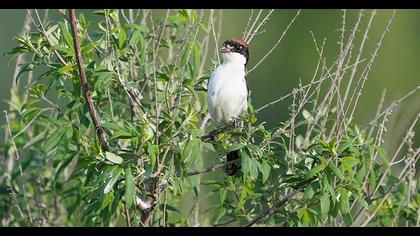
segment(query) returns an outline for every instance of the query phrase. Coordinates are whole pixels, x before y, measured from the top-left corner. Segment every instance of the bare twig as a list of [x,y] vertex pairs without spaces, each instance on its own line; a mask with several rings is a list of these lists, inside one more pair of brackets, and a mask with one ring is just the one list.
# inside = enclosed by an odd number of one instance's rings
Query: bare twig
[[127,227],[131,227],[130,218],[129,212],[127,206],[126,202],[123,203],[124,209],[124,213],[126,221]]
[[249,70],[248,69],[247,74],[251,73],[251,72],[259,66],[271,53],[275,50],[282,40],[286,34],[291,25],[293,24],[296,19],[299,15],[301,11],[302,10],[298,10],[295,16],[294,17],[287,26],[278,40],[274,45],[264,56],[258,63]]
[[271,9],[264,19],[263,19],[257,27],[252,33],[250,31],[250,38],[246,40],[248,44],[249,43],[250,43],[255,35],[257,34],[260,27],[266,23],[269,18],[269,16],[273,13],[274,9]]
[[243,40],[248,41],[248,39],[251,34],[251,32],[252,32],[255,25],[258,21],[259,17],[260,17],[263,10],[264,9],[260,9],[257,16],[256,17],[256,18],[248,31],[245,35]]
[[[356,58],[356,62],[359,61],[363,51],[365,42],[366,42],[371,25],[373,21],[373,19],[376,14],[376,10],[373,10],[369,19],[369,21],[364,33],[359,49],[358,54]],[[352,70],[348,83],[343,99],[343,103],[345,104],[347,100],[348,94],[354,77],[357,70],[357,66],[354,66]]]
[[248,28],[251,21],[253,17],[254,9],[251,9],[251,13],[246,26],[242,36],[243,39],[245,39],[245,38],[248,33]]
[[214,41],[215,47],[215,51],[217,58],[218,63],[220,63],[220,57],[218,48],[219,46],[218,41],[216,35],[215,27],[214,22],[214,9],[211,9],[210,12],[210,26]]
[[[395,15],[396,10],[395,9],[389,18],[385,29],[381,36],[381,37],[369,61],[367,65],[362,73],[362,75],[359,80],[355,88],[348,104],[348,106],[346,110],[346,115],[351,104],[354,96],[357,93],[356,99],[353,105],[353,107],[350,113],[348,121],[349,122],[351,121],[356,107],[359,99],[361,95],[361,92],[368,77],[369,72],[370,72],[375,59],[378,53],[378,51],[381,46],[386,33],[390,30],[390,27],[392,22]],[[359,87],[358,89],[359,85],[360,83],[360,89]]]

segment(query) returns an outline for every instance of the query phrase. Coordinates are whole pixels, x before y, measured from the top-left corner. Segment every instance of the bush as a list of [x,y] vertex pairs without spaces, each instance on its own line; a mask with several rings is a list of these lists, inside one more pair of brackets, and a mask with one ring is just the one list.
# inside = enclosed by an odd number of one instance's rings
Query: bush
[[[77,18],[62,10],[63,21],[41,21],[37,11],[27,11],[37,29],[16,37],[18,45],[8,53],[19,57],[25,55],[30,58],[22,63],[15,79],[19,84],[29,72],[24,93],[13,87],[5,128],[9,137],[1,149],[7,159],[0,173],[2,225],[7,226],[72,226],[76,225],[181,226],[257,225],[298,226],[365,226],[418,225],[420,197],[415,171],[420,149],[412,147],[413,129],[420,115],[413,121],[395,155],[388,154],[382,146],[382,137],[386,130],[386,122],[393,109],[418,90],[419,86],[385,108],[380,103],[376,117],[361,127],[351,123],[359,98],[385,34],[389,30],[395,11],[391,16],[378,44],[364,64],[360,63],[363,44],[357,49],[354,40],[359,31],[364,32],[363,41],[367,39],[370,23],[363,31],[360,26],[362,10],[348,38],[344,37],[345,20],[337,60],[328,67],[323,53],[325,41],[321,44],[313,37],[320,60],[310,84],[301,84],[288,94],[255,110],[250,99],[248,113],[243,119],[243,128],[222,127],[211,141],[205,133],[211,129],[207,113],[206,92],[209,75],[218,63],[215,49],[212,64],[208,56],[210,45],[218,40],[214,11],[168,10],[157,20],[151,10],[129,11],[129,19],[121,10],[99,10],[92,13],[101,17],[97,30],[92,30],[89,22],[82,13]],[[290,102],[290,117],[272,129],[257,121],[258,112],[286,99]],[[241,172],[236,176],[227,176],[221,170],[215,178],[201,179],[209,173],[224,168],[226,152],[241,150]],[[260,21],[251,16],[244,35],[250,42],[273,11]],[[298,11],[268,55],[275,49],[299,15]],[[210,156],[214,163],[206,165],[203,156]],[[32,76],[32,71],[42,72],[40,76]],[[350,53],[359,50],[354,60]],[[371,19],[376,15],[372,10]]]

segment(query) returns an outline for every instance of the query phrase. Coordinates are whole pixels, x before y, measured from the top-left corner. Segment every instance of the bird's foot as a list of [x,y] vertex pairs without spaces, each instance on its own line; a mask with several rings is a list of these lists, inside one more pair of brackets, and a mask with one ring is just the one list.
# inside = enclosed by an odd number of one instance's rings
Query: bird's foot
[[216,138],[219,132],[217,131],[219,130],[213,130],[211,131],[206,135],[201,136],[201,140],[203,141],[207,141],[212,142],[216,141]]
[[238,128],[242,128],[243,126],[243,122],[242,120],[238,118],[234,118],[233,121],[233,127]]

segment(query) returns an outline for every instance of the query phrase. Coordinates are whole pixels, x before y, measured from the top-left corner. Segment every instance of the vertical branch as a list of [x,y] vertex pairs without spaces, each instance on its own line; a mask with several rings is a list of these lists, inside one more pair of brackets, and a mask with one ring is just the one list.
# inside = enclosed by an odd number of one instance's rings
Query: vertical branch
[[211,30],[212,32],[215,45],[215,51],[217,58],[218,63],[220,63],[220,57],[218,48],[219,46],[216,35],[214,23],[214,9],[211,9],[210,12],[210,20]]
[[94,124],[97,136],[100,143],[103,151],[108,151],[109,147],[105,137],[104,130],[101,125],[94,106],[85,73],[83,66],[83,59],[82,59],[80,47],[77,32],[76,18],[75,9],[69,9],[69,14],[72,32],[72,36],[73,38],[76,61],[78,68],[80,78],[80,82],[83,94],[86,101],[90,116]]

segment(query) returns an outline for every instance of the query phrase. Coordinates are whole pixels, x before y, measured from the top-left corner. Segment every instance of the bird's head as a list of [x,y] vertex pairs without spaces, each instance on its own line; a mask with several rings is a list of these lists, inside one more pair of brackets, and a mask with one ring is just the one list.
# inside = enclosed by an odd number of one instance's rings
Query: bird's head
[[226,40],[223,44],[223,46],[218,50],[222,53],[223,59],[226,62],[234,62],[241,63],[245,65],[248,63],[249,55],[249,48],[247,43],[243,40],[239,38],[234,38]]

